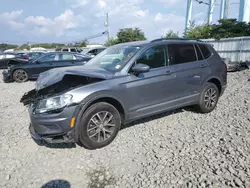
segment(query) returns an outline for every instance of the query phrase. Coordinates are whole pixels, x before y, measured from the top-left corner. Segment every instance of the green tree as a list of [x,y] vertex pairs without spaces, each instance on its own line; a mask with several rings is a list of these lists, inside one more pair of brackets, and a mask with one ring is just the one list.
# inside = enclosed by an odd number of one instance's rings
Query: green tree
[[119,29],[121,30],[117,33],[118,43],[122,43],[127,42],[137,41],[146,40],[146,38],[144,34],[144,32],[143,32],[138,28],[126,28],[122,29]]
[[108,46],[106,47],[114,45],[119,43],[118,39],[116,39],[112,38],[108,40],[105,44],[105,46]]
[[195,39],[207,39],[211,37],[211,33],[212,27],[211,25],[206,24],[204,25],[203,25],[195,27],[188,29],[186,34],[185,36],[186,38]]
[[179,38],[179,33],[177,32],[176,34],[173,30],[169,30],[165,35],[165,36],[162,37],[165,38]]
[[222,19],[218,21],[218,24],[215,24],[212,26],[211,37],[217,39],[233,37],[249,36],[250,34],[250,23],[243,22],[239,22],[235,19]]
[[30,46],[28,44],[24,44],[19,47],[20,50],[24,50],[25,49],[30,50]]
[[76,48],[77,47],[86,47],[87,45],[87,41],[85,40],[77,43],[75,43]]
[[66,44],[54,43],[41,43],[39,44],[34,44],[30,46],[33,48],[38,47],[47,48],[45,49],[50,49],[60,47],[64,47],[65,45]]
[[18,48],[18,45],[9,44],[3,43],[1,44],[0,45],[0,49],[5,49],[3,50],[10,49],[14,49]]
[[249,36],[250,36],[250,23],[240,22],[239,22],[235,19],[220,19],[217,24],[209,25],[207,24],[199,26],[191,25],[193,26],[189,27],[185,35],[186,38],[199,39],[205,39],[212,38],[217,39],[234,37]]

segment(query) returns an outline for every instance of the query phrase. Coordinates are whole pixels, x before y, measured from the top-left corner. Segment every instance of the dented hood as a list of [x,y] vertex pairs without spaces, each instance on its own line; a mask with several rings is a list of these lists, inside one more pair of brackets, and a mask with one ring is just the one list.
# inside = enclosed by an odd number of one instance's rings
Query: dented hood
[[75,67],[70,67],[56,68],[49,70],[40,74],[37,80],[36,85],[36,89],[37,91],[45,88],[59,82],[63,79],[65,75],[74,75],[86,77],[96,78],[105,79],[109,79],[113,77],[113,75],[111,72],[107,71],[104,69],[96,68],[92,68],[81,66],[73,66]]

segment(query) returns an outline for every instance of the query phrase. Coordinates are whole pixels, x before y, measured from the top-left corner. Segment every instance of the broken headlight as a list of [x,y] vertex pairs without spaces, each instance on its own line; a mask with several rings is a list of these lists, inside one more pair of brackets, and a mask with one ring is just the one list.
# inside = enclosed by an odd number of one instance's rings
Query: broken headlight
[[72,101],[72,95],[67,94],[63,94],[65,95],[62,95],[54,97],[41,100],[40,100],[36,106],[35,112],[38,113],[43,113],[59,109],[63,108],[67,105]]

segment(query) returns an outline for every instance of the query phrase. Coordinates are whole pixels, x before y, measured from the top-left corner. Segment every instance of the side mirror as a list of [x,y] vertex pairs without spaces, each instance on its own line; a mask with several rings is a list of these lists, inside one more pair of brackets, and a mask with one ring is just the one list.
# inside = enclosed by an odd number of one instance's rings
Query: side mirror
[[132,71],[137,74],[148,72],[149,72],[150,68],[148,65],[142,64],[137,64],[132,67]]

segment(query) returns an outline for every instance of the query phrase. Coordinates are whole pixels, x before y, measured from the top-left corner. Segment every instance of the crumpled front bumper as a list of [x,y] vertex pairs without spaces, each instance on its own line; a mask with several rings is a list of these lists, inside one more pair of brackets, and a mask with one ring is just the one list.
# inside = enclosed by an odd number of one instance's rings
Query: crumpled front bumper
[[29,128],[30,132],[31,135],[34,140],[42,140],[48,143],[70,143],[75,142],[75,129],[70,127],[71,118],[77,116],[74,114],[76,106],[68,107],[67,107],[62,111],[58,113],[44,114],[34,114],[33,112],[33,108],[29,105],[30,124]]
[[8,83],[14,81],[12,77],[11,73],[7,72],[9,71],[4,70],[2,73],[3,77],[3,81],[6,83]]
[[32,125],[30,123],[29,129],[31,136],[35,141],[46,141],[44,142],[52,144],[61,143],[74,143],[75,141],[73,135],[73,130],[68,132],[69,133],[59,134],[54,134],[43,136],[37,133]]

